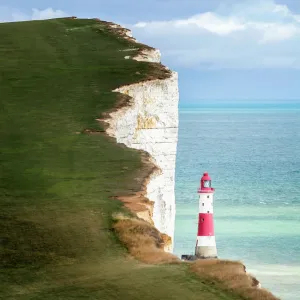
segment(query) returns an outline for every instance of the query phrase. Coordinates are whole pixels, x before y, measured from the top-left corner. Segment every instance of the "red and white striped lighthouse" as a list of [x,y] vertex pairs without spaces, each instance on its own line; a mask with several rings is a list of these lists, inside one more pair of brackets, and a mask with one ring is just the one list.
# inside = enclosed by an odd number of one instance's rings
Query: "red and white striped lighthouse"
[[214,188],[211,187],[211,179],[208,173],[206,171],[201,178],[200,186],[198,190],[199,196],[199,208],[198,225],[197,242],[196,240],[195,256],[198,258],[217,258],[217,251],[215,237],[214,232],[213,209],[213,202]]

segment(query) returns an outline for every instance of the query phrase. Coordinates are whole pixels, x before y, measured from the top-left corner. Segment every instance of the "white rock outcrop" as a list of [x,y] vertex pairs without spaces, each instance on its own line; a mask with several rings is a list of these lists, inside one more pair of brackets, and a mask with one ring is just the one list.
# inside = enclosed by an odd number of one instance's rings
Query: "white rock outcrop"
[[161,59],[161,54],[159,50],[157,49],[153,50],[144,50],[138,55],[133,58],[138,61],[142,61],[155,62],[160,63]]
[[[146,196],[149,200],[154,202],[153,216],[152,217],[155,227],[161,232],[166,234],[171,237],[173,243],[164,250],[169,252],[173,252],[173,244],[175,221],[175,194],[174,190],[175,184],[175,167],[178,133],[178,102],[179,98],[178,85],[178,76],[176,72],[171,72],[171,76],[163,80],[158,79],[120,87],[114,91],[126,94],[132,97],[131,105],[110,114],[110,118],[105,121],[110,124],[107,132],[109,135],[115,137],[118,143],[122,143],[131,148],[146,150],[151,156],[152,162],[161,170],[152,175],[147,186],[147,192]],[[143,52],[134,59],[152,62],[160,62],[160,54],[159,50],[148,50]]]

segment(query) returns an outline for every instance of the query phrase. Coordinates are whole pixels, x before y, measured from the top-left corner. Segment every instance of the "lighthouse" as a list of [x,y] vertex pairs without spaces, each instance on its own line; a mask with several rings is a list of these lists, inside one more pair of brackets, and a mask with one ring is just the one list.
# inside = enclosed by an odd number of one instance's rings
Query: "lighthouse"
[[217,251],[215,237],[214,232],[213,209],[213,203],[214,189],[211,185],[211,179],[208,173],[204,172],[202,177],[200,181],[200,186],[198,190],[199,197],[198,222],[197,238],[196,240],[195,255],[185,254],[181,255],[181,259],[185,261],[193,261],[199,259],[204,259],[217,258]]
[[195,254],[196,258],[200,259],[213,258],[217,258],[217,251],[215,237],[214,232],[213,209],[213,203],[214,189],[211,185],[211,179],[208,173],[206,171],[202,177],[200,181],[200,186],[198,190],[199,198],[199,203],[198,226],[197,237],[195,250]]

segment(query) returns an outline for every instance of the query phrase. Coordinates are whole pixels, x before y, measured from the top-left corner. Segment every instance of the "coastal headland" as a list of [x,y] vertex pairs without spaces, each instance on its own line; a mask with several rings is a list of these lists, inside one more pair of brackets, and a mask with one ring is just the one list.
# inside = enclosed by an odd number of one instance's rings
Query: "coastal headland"
[[182,262],[171,253],[175,201],[173,194],[178,119],[176,119],[178,96],[177,75],[159,62],[159,51],[135,41],[127,30],[115,24],[97,19],[79,19],[72,17],[40,21],[6,23],[0,24],[1,51],[0,61],[1,141],[0,159],[1,249],[0,295],[5,299],[185,299],[227,300],[232,299],[278,299],[269,292],[259,287],[257,280],[247,273],[242,263],[222,260],[200,260],[192,263]]

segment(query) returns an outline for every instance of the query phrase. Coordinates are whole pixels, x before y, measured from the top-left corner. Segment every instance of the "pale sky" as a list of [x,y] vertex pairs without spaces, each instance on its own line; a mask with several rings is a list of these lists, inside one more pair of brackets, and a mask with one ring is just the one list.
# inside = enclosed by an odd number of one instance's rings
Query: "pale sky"
[[0,0],[0,22],[50,18],[74,15],[80,18],[91,18],[96,17],[121,24],[131,29],[138,40],[161,50],[163,63],[179,72],[181,103],[195,103],[217,99],[242,101],[249,100],[277,100],[300,99],[300,0],[150,0],[115,0],[105,1],[97,0],[73,1],[41,0]]

